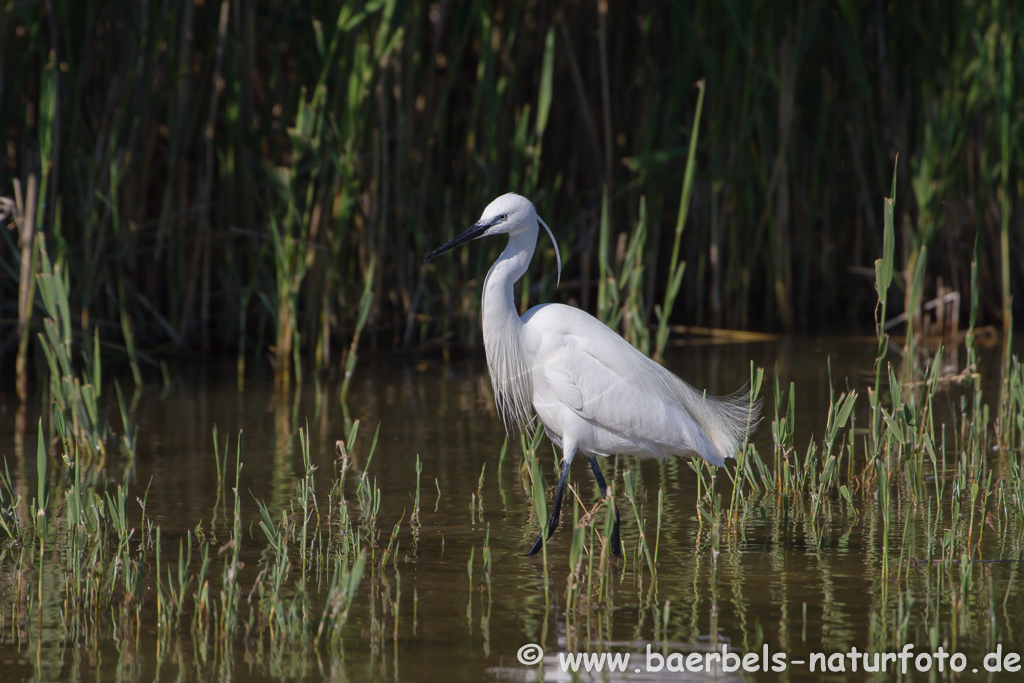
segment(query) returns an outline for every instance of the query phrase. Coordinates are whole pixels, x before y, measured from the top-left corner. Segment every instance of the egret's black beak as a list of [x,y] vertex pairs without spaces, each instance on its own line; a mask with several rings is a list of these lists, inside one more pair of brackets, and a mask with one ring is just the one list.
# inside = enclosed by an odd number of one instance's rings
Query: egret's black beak
[[425,261],[429,261],[442,254],[456,247],[473,240],[482,237],[489,228],[496,224],[496,220],[478,221],[465,231],[432,252],[426,257]]

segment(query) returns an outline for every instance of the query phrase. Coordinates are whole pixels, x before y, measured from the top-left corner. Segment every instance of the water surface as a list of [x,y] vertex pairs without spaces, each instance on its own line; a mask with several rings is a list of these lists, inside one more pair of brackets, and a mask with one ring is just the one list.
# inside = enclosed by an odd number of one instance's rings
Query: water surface
[[[558,652],[631,652],[628,674],[605,674],[604,680],[779,680],[771,671],[704,674],[646,670],[648,645],[663,655],[705,653],[726,645],[737,653],[784,652],[789,660],[810,658],[814,652],[897,651],[909,642],[917,653],[943,647],[964,654],[972,671],[998,643],[1007,651],[1024,651],[1024,599],[1017,588],[1021,548],[1018,529],[990,533],[982,549],[986,563],[973,563],[967,579],[959,566],[937,567],[918,554],[926,545],[931,510],[902,510],[888,540],[889,551],[904,559],[898,576],[883,577],[883,539],[877,501],[857,496],[850,506],[836,499],[818,528],[790,523],[800,513],[775,497],[751,498],[743,535],[714,550],[709,543],[710,528],[697,513],[697,477],[681,458],[662,463],[610,458],[602,467],[620,492],[625,469],[637,476],[637,499],[650,536],[655,534],[658,492],[664,491],[663,522],[657,538],[657,582],[637,559],[638,526],[629,505],[620,498],[625,558],[610,568],[610,599],[582,610],[565,605],[574,507],[565,505],[562,527],[548,545],[550,605],[545,604],[543,561],[523,556],[538,531],[517,437],[498,466],[506,436],[495,410],[482,356],[445,362],[429,359],[360,363],[344,407],[335,384],[307,381],[290,396],[275,393],[271,382],[250,380],[240,389],[233,378],[209,368],[181,377],[168,388],[146,387],[137,403],[138,447],[134,463],[112,454],[107,467],[116,481],[128,479],[134,498],[148,492],[146,513],[170,547],[199,533],[225,533],[227,485],[218,485],[213,429],[233,454],[241,437],[241,503],[246,529],[242,555],[250,582],[265,561],[256,500],[264,501],[276,519],[285,511],[302,472],[298,429],[309,427],[311,459],[325,488],[339,467],[337,444],[359,419],[360,435],[353,450],[354,471],[364,469],[375,431],[379,440],[367,473],[381,492],[378,516],[384,542],[401,519],[397,559],[378,578],[365,577],[339,653],[306,649],[275,654],[239,637],[235,651],[216,655],[232,659],[231,676],[240,680],[286,680],[324,677],[341,680],[572,680],[559,669]],[[792,339],[777,342],[676,347],[669,351],[668,366],[689,382],[714,394],[734,391],[750,378],[750,362],[765,368],[765,418],[752,438],[760,453],[771,454],[774,382],[796,384],[796,453],[823,434],[830,396],[854,387],[862,394],[855,419],[865,419],[875,345],[858,340]],[[0,680],[201,679],[216,669],[185,629],[173,639],[173,652],[160,651],[157,624],[144,626],[138,643],[103,628],[104,615],[97,615],[98,637],[75,640],[61,630],[59,614],[51,614],[35,634],[15,627],[10,614],[0,629]],[[35,429],[18,436],[10,402],[0,424],[0,450],[23,496],[35,490]],[[589,508],[599,496],[584,459],[571,470],[577,497]],[[781,677],[792,681],[861,679],[865,673],[822,674],[794,664]],[[982,369],[991,403],[997,399],[998,351],[992,351]],[[415,533],[409,522],[414,506],[417,456],[422,461],[420,529]],[[539,666],[521,665],[516,654],[527,643],[538,643],[546,653]],[[0,563],[0,592],[15,590],[13,550]],[[970,603],[953,618],[954,587],[967,580]],[[553,485],[556,457],[545,440],[539,453]],[[959,408],[956,386],[944,393],[946,420]],[[963,361],[952,356],[944,360],[948,374],[957,374]],[[493,558],[488,578],[482,560],[485,543]],[[719,471],[716,484],[728,499],[728,478]],[[115,403],[110,402],[110,422],[119,425]],[[950,678],[934,672],[909,679]],[[1007,672],[992,680],[1016,680]]]

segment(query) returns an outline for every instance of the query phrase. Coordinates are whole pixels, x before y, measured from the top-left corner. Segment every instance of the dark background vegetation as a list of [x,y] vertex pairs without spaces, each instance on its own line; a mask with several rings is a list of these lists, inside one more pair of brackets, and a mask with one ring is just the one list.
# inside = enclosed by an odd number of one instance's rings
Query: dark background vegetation
[[[135,345],[145,360],[232,353],[242,361],[269,357],[280,370],[303,355],[304,367],[335,366],[363,327],[361,348],[422,348],[473,338],[481,278],[501,245],[474,246],[425,266],[424,254],[474,221],[491,198],[513,189],[531,197],[560,240],[565,271],[555,291],[553,254],[544,237],[526,288],[529,301],[570,301],[595,312],[598,279],[619,275],[625,246],[646,202],[646,240],[633,269],[644,274],[634,313],[653,323],[653,305],[662,300],[700,78],[706,82],[692,203],[681,245],[687,268],[671,320],[714,327],[803,332],[871,332],[874,328],[874,262],[882,252],[882,201],[890,192],[897,152],[897,263],[913,268],[927,246],[925,299],[952,289],[968,308],[970,256],[977,240],[979,323],[1003,325],[1007,295],[1022,301],[1021,181],[1024,14],[1014,2],[940,1],[714,2],[316,2],[217,0],[0,0],[0,194],[15,199],[15,179],[21,183],[21,219],[0,232],[0,378],[9,372],[17,347],[43,326],[39,297],[27,302],[22,260],[39,269],[43,250],[69,285],[74,326],[116,348]],[[889,315],[903,312],[903,277],[898,273]],[[599,228],[603,192],[611,201],[605,245]],[[23,239],[26,223],[34,223],[34,240]],[[30,203],[30,176],[34,176],[38,200]]]

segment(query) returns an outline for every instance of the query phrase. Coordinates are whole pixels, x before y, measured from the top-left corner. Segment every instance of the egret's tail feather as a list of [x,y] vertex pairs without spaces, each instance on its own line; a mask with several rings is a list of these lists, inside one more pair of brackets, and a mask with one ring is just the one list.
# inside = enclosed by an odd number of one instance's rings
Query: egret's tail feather
[[734,458],[736,453],[742,445],[744,440],[753,430],[760,418],[761,406],[761,399],[752,396],[748,383],[735,393],[723,396],[701,395],[704,403],[703,410],[691,411],[722,458]]
[[697,423],[706,438],[687,444],[687,450],[691,450],[713,465],[721,466],[726,458],[734,458],[743,441],[756,425],[759,419],[761,408],[761,400],[751,396],[749,384],[732,394],[721,396],[713,396],[699,391],[662,366],[652,361],[642,354],[625,352],[623,356],[629,363],[638,383],[667,403],[678,405]]

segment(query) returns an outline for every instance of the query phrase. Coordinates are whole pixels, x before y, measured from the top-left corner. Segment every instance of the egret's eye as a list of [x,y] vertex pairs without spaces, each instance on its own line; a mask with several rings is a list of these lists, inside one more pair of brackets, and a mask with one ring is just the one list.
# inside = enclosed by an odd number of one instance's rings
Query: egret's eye
[[508,217],[508,214],[501,214],[503,215],[499,216],[499,221],[503,222],[507,221]]

